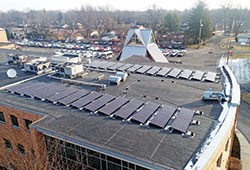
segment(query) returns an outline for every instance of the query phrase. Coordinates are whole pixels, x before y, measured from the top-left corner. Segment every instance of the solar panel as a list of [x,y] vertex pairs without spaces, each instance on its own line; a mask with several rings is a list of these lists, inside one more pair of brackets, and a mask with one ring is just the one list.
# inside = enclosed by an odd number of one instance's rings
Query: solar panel
[[151,66],[144,65],[143,67],[135,71],[138,73],[141,73],[142,74],[149,70],[149,69],[153,67]]
[[164,76],[169,73],[171,69],[166,67],[163,67],[160,71],[155,74],[158,76]]
[[31,87],[33,88],[27,88],[19,90],[22,91],[19,93],[32,97],[34,97],[34,94],[38,92],[37,91],[43,88],[48,86],[48,84],[46,83],[40,82],[42,83],[38,83],[34,86]]
[[101,67],[99,68],[106,69],[116,64],[115,62],[103,62],[103,64],[98,67]]
[[202,80],[202,78],[205,73],[201,71],[195,71],[195,72],[192,77],[191,79],[200,80]]
[[210,81],[214,82],[216,77],[216,73],[212,72],[208,72],[206,75],[205,79],[206,81]]
[[175,68],[174,69],[170,71],[167,75],[168,76],[176,78],[180,73],[182,70]]
[[98,93],[94,91],[90,93],[82,98],[79,98],[81,99],[74,101],[76,102],[71,103],[71,106],[73,106],[77,108],[81,108],[86,105],[93,101],[94,100],[100,97],[101,96],[103,95],[100,93]]
[[65,86],[59,86],[54,84],[52,85],[51,85],[47,87],[41,88],[41,89],[37,91],[38,92],[34,94],[34,97],[36,97],[40,99],[45,99],[45,98],[55,94],[58,92],[62,91],[68,88],[64,87]]
[[82,90],[79,91],[64,98],[59,100],[58,102],[65,105],[68,105],[73,102],[86,95],[90,92],[87,91],[82,89]]
[[47,100],[52,102],[56,102],[61,99],[70,95],[71,94],[72,94],[78,91],[78,89],[72,88],[68,88],[63,91],[61,91],[53,95],[46,98]]
[[25,94],[25,91],[32,89],[35,87],[37,87],[42,83],[38,82],[34,82],[34,83],[27,84],[29,85],[24,87],[23,85],[22,88],[18,88],[13,91],[14,92],[15,92],[22,95],[23,94]]
[[144,103],[140,101],[135,99],[133,99],[131,100],[126,104],[114,113],[114,115],[115,115],[121,118],[126,119],[135,111]]
[[92,62],[89,64],[90,67],[97,68],[101,65],[101,61],[96,60]]
[[128,71],[133,72],[134,72],[138,69],[142,67],[141,65],[135,64],[135,65],[128,69]]
[[111,115],[111,114],[122,106],[129,101],[128,99],[121,97],[117,97],[117,98],[108,104],[103,107],[99,110],[97,111],[107,115]]
[[130,64],[128,63],[118,68],[119,71],[125,71],[129,68],[133,66],[133,64]]
[[34,80],[27,82],[14,86],[7,89],[7,90],[11,92],[15,92],[16,90],[28,87],[35,84],[36,83],[38,83],[38,81]]
[[151,121],[150,124],[163,128],[165,127],[172,116],[175,112],[177,108],[172,106],[166,105],[160,109],[159,113],[157,113]]
[[101,61],[98,65],[99,68],[101,68],[105,69],[107,65],[109,62],[105,61]]
[[124,63],[118,63],[109,67],[108,68],[108,69],[113,70],[115,70],[124,65]]
[[146,74],[153,75],[161,69],[160,67],[155,66],[151,68],[151,69],[146,72]]
[[183,73],[182,71],[179,77],[180,78],[188,79],[191,75],[193,71],[189,70],[183,70]]
[[132,119],[141,123],[145,123],[153,113],[157,110],[160,105],[159,104],[151,103],[153,102],[149,102],[147,103],[143,106],[141,110],[140,110],[136,113],[135,114],[132,118]]
[[183,108],[182,109],[178,114],[176,118],[173,122],[171,126],[174,129],[184,133],[186,132],[189,125],[193,117],[194,113],[194,111],[189,109]]
[[109,102],[115,98],[116,97],[108,94],[106,94],[96,100],[85,106],[84,105],[84,109],[88,110],[92,112],[96,111],[97,110]]

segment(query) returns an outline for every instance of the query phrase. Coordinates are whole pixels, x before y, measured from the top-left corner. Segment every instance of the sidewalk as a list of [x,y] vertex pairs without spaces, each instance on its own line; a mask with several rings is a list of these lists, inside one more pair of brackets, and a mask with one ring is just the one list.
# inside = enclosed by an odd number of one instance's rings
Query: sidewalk
[[242,170],[250,170],[250,145],[243,135],[242,134],[237,128],[235,131],[235,132],[240,142],[241,150],[241,156],[242,166]]

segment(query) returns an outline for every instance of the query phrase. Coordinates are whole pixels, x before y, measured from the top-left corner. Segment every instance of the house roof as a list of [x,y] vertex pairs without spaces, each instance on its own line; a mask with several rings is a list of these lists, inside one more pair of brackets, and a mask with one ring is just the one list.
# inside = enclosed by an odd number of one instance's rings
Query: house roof
[[[152,30],[150,29],[135,29],[133,28],[128,31],[128,32],[124,47],[121,52],[118,58],[118,60],[122,61],[123,60],[127,58],[135,55],[138,56],[146,56],[146,55],[148,51],[151,57],[152,57],[152,61],[168,63],[168,61],[161,52],[157,45],[154,43],[150,42],[150,39],[153,39],[152,34]],[[134,36],[132,35],[136,35],[138,39],[142,42],[143,45],[129,44],[128,44],[131,39]]]

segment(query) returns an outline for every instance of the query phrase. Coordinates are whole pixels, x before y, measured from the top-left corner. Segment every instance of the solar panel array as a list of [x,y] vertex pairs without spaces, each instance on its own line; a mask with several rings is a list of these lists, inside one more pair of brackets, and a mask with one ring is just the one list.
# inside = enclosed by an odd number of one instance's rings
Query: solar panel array
[[125,106],[124,106],[114,113],[114,115],[121,118],[126,119],[136,111],[139,107],[143,105],[143,102],[140,101],[135,99],[130,100]]
[[92,112],[95,112],[96,111],[107,103],[114,99],[116,97],[108,94],[106,94],[96,100],[85,106],[84,105],[84,109],[88,110]]
[[146,103],[142,109],[141,109],[136,113],[135,114],[132,118],[132,119],[141,123],[145,123],[154,112],[158,109],[160,105],[150,102]]
[[84,96],[88,94],[89,92],[85,90],[81,90],[68,96],[58,101],[60,103],[66,105],[68,105],[79,99]]
[[220,77],[216,75],[218,74],[217,73],[211,72],[204,72],[196,70],[181,69],[164,67],[153,66],[135,64],[125,63],[114,62],[102,61],[95,60],[95,61],[91,63],[86,65],[86,66],[96,68],[106,69],[111,70],[124,71],[128,71],[132,73],[136,73],[149,75],[151,76],[153,75],[165,77],[180,78],[194,80],[205,81],[212,82],[216,82],[216,79]]
[[163,128],[165,127],[173,115],[176,111],[177,108],[172,106],[164,105],[166,106],[163,106],[160,110],[153,118],[150,123],[150,124]]
[[98,93],[94,91],[85,96],[81,98],[70,104],[70,105],[75,107],[77,108],[81,108],[86,105],[93,101],[94,100],[100,97],[101,96],[103,95],[99,93]]
[[98,112],[108,115],[110,115],[125,104],[126,103],[130,100],[127,99],[122,97],[117,97],[116,99],[111,102],[107,105],[103,107],[99,110],[98,111]]
[[186,132],[189,125],[190,124],[194,114],[194,111],[189,109],[183,108],[182,109],[178,114],[177,117],[173,122],[171,126],[174,129],[183,133],[185,133]]
[[[95,91],[90,92],[85,90],[78,90],[78,89],[61,86],[54,84],[45,83],[36,81],[31,81],[6,89],[10,92],[24,95],[29,96],[33,96],[37,98],[43,99],[44,98],[48,101],[55,103],[56,102],[66,105],[72,106],[80,109],[84,109],[91,112],[101,113],[109,116],[113,116],[128,120],[132,120],[145,124],[153,125],[161,128],[165,128],[169,123],[174,114],[177,113],[176,117],[170,124],[171,128],[181,132],[185,133],[194,115],[194,111],[189,109],[183,108],[179,111],[176,107],[165,105],[162,107],[158,104],[151,102],[147,102],[145,103],[136,99],[132,99],[130,100],[126,98],[113,96],[112,95],[99,93]],[[21,91],[23,93],[18,93]]]
[[145,65],[144,66],[137,70],[136,71],[137,73],[141,73],[142,74],[146,72],[151,68],[153,67]]
[[56,102],[61,99],[70,95],[78,91],[77,89],[73,88],[68,88],[55,94],[46,98],[47,100],[52,102]]

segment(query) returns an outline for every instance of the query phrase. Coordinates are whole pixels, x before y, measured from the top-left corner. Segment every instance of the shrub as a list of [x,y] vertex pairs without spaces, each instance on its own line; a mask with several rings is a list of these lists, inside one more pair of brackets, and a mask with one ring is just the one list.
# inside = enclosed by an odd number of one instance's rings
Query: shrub
[[234,138],[233,145],[232,149],[231,156],[236,158],[241,159],[240,156],[240,145],[238,137],[237,138],[236,134],[234,134]]

